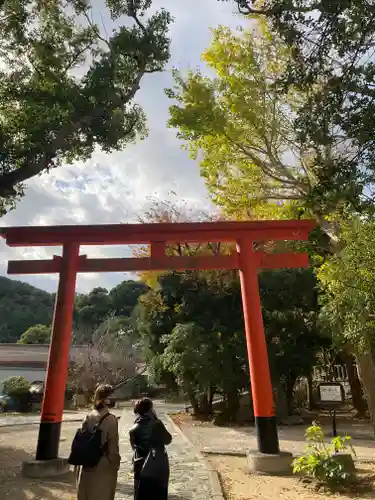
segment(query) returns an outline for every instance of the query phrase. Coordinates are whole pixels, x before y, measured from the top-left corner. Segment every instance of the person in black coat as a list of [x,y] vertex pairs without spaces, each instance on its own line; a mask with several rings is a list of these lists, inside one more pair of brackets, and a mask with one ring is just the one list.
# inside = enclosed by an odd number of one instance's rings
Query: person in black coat
[[147,398],[143,398],[135,404],[134,411],[136,417],[134,425],[129,433],[130,441],[133,452],[134,492],[134,500],[167,500],[168,496],[169,468],[168,456],[165,447],[171,443],[172,437],[154,411],[152,401]]

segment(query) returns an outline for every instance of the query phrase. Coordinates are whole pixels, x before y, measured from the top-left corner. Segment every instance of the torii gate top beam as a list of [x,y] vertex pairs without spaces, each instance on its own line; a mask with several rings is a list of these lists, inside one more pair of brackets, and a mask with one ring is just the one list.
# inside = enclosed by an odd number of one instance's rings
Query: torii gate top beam
[[79,226],[41,226],[7,227],[0,228],[0,236],[6,240],[6,244],[11,247],[30,246],[58,246],[76,242],[82,245],[104,245],[143,244],[158,242],[170,243],[175,242],[234,242],[244,238],[254,241],[281,240],[307,240],[309,234],[317,224],[311,220],[276,220],[274,221],[232,221],[180,223],[123,224]]

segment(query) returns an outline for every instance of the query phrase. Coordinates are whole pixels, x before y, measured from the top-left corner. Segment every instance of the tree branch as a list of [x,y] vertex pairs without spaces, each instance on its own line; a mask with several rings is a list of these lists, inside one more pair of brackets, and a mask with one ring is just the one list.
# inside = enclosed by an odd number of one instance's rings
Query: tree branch
[[[72,135],[76,134],[83,125],[89,125],[92,120],[102,115],[103,108],[97,108],[92,116],[84,117],[76,122],[67,125],[58,131],[55,138],[50,144],[45,146],[45,153],[42,159],[36,162],[30,162],[26,159],[23,165],[19,168],[0,176],[0,196],[5,198],[16,195],[16,191],[15,186],[48,169],[53,167],[53,161],[58,151],[65,151],[69,145]],[[124,96],[126,100],[122,100],[122,105],[126,104],[136,93],[136,84],[133,84],[131,90]],[[133,120],[125,133],[127,135],[132,131],[137,121]],[[118,105],[113,105],[114,109]]]
[[[268,9],[255,9],[252,7],[253,1],[251,0],[234,0],[238,7],[239,13],[247,15],[271,15],[280,12],[280,7],[276,6]],[[288,7],[288,11],[295,13],[308,13],[314,10],[319,10],[322,6],[322,1],[317,1],[316,3],[311,5],[308,7]]]

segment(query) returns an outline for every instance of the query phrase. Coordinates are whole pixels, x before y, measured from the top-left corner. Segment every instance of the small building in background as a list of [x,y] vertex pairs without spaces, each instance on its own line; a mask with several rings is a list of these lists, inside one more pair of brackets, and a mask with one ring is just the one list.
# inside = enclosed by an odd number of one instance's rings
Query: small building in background
[[[12,344],[0,343],[0,394],[2,394],[3,388],[3,381],[9,377],[14,376],[19,376],[23,377],[32,385],[31,392],[35,393],[35,399],[39,402],[41,390],[43,388],[45,379],[48,359],[49,345],[37,344]],[[128,399],[132,397],[138,397],[145,390],[148,385],[148,378],[146,368],[144,363],[136,363],[136,374],[128,380],[121,383],[116,388],[116,397],[119,399]],[[90,354],[95,356],[95,348],[88,345],[72,345],[70,352],[70,364]]]
[[[22,376],[31,383],[36,382],[44,381],[46,373],[48,359],[49,345],[25,344],[4,344],[0,343],[0,394],[2,393],[3,387],[3,381],[9,377],[14,376]],[[88,346],[71,346],[70,360],[73,361],[76,356],[88,349]]]

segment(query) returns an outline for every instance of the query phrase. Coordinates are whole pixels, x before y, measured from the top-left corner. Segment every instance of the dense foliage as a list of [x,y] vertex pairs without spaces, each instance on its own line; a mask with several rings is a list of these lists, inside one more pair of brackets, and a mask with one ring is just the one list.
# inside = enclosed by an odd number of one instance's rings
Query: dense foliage
[[[185,141],[193,157],[200,161],[201,171],[214,201],[231,215],[282,218],[287,216],[314,217],[328,238],[322,248],[316,248],[321,263],[332,254],[334,262],[347,243],[342,230],[343,226],[359,217],[364,221],[372,220],[374,203],[375,157],[373,134],[374,127],[375,67],[373,52],[375,45],[374,7],[365,0],[350,1],[270,0],[251,2],[245,0],[236,2],[242,11],[256,20],[247,31],[239,30],[234,33],[222,26],[214,30],[213,41],[202,57],[212,71],[208,77],[199,72],[175,75],[175,87],[167,93],[175,101],[170,109],[170,125],[178,129],[178,135]],[[368,352],[358,351],[358,341],[352,329],[347,329],[345,349],[355,356],[367,397],[368,405],[375,424],[375,360],[364,330],[356,330]],[[347,292],[342,295],[354,304],[347,310],[360,315],[356,296]],[[328,327],[333,332],[337,326],[331,316]],[[362,318],[353,316],[350,321],[360,324]]]
[[8,279],[4,277],[0,277],[0,342],[5,342],[9,343],[18,341],[23,333],[30,327],[37,324],[50,325],[52,320],[52,316],[54,299],[53,295],[44,291],[22,282]]
[[124,328],[127,323],[126,318],[129,318],[141,295],[147,292],[148,288],[143,282],[129,281],[124,281],[109,291],[106,289],[98,287],[93,289],[90,293],[77,296],[74,317],[75,328],[83,337],[80,342],[84,341],[86,336],[91,336],[93,331],[99,327],[107,318],[112,318],[112,327],[120,322]]
[[97,19],[96,4],[85,0],[66,1],[8,0],[0,4],[0,77],[0,142],[1,146],[0,167],[0,213],[5,213],[23,193],[23,181],[64,163],[89,159],[97,146],[106,152],[121,149],[138,135],[146,134],[144,112],[134,101],[142,79],[146,74],[162,70],[169,58],[169,42],[167,32],[171,17],[165,10],[151,11],[151,0],[107,0],[103,5],[106,16],[114,23],[112,28],[103,26],[103,12]]
[[51,336],[51,327],[49,326],[37,324],[37,325],[32,326],[25,331],[20,338],[18,342],[20,344],[49,344]]
[[[198,272],[169,273],[159,276],[159,287],[143,296],[135,312],[139,331],[146,349],[146,354],[150,369],[159,381],[177,385],[182,388],[197,413],[212,412],[211,404],[214,393],[222,393],[228,418],[234,418],[238,408],[240,391],[249,387],[248,369],[240,287],[236,274],[225,272],[202,273]],[[291,400],[296,381],[301,377],[308,375],[316,362],[319,351],[327,342],[320,338],[316,329],[317,308],[314,275],[309,271],[280,271],[261,273],[260,284],[266,335],[269,348],[272,375],[277,386],[280,380]],[[301,293],[297,296],[293,293],[297,287]],[[290,401],[289,410],[293,409]]]
[[360,360],[359,369],[372,419],[375,425],[375,395],[373,390],[375,375],[375,324],[374,320],[375,300],[374,286],[375,278],[374,269],[375,247],[375,222],[356,221],[358,222],[342,228],[342,238],[345,243],[344,247],[340,253],[332,257],[321,269],[319,275],[326,294],[321,316],[323,324],[329,324],[335,335],[336,342],[344,346]]
[[[20,341],[22,343],[45,343],[49,335],[54,303],[54,295],[22,282],[0,277],[0,342],[13,343]],[[93,333],[104,320],[111,318],[113,330],[115,328],[128,331],[131,326],[129,319],[140,295],[147,292],[148,287],[141,282],[131,281],[124,281],[109,291],[99,288],[93,289],[90,293],[77,296],[75,308],[75,323],[73,331],[77,331],[77,339],[81,344],[90,340]]]
[[23,396],[28,394],[30,388],[30,384],[24,377],[20,376],[13,376],[9,377],[3,381],[3,394],[13,397],[18,397]]

